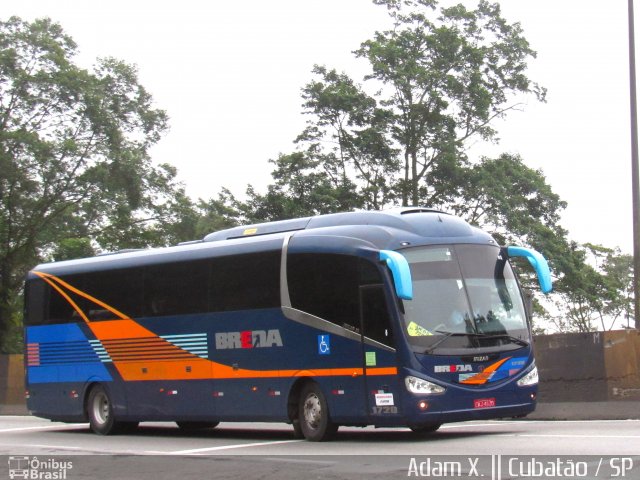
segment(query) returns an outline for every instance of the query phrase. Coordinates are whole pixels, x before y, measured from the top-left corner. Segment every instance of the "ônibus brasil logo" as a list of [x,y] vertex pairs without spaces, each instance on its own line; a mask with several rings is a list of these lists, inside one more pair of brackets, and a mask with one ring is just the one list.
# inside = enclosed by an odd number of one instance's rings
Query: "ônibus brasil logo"
[[38,457],[18,456],[9,456],[8,462],[9,468],[9,478],[13,480],[17,478],[36,480],[67,480],[67,471],[73,469],[73,462],[69,461],[62,461],[50,458],[44,459],[38,459]]
[[216,349],[233,349],[240,348],[245,349],[254,348],[277,347],[282,347],[283,343],[279,329],[267,330],[269,331],[262,330],[231,332],[220,332],[215,334],[215,341]]

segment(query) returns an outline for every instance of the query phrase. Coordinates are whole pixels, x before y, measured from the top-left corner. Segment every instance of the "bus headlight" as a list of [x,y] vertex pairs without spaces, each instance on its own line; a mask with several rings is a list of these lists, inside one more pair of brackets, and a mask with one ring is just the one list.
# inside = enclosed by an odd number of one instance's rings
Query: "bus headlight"
[[538,383],[538,374],[537,367],[534,365],[533,367],[527,374],[517,381],[517,385],[521,387],[529,386],[534,385]]
[[446,389],[443,387],[422,379],[412,376],[407,376],[405,379],[405,384],[408,391],[413,393],[424,394],[437,394],[444,393]]

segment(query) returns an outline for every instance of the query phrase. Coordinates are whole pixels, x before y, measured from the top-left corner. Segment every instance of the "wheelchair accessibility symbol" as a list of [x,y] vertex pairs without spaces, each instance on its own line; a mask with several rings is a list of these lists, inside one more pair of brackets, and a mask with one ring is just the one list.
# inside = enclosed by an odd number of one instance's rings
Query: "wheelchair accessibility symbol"
[[326,334],[322,335],[318,335],[318,354],[323,355],[327,355],[331,353],[330,348],[330,335]]

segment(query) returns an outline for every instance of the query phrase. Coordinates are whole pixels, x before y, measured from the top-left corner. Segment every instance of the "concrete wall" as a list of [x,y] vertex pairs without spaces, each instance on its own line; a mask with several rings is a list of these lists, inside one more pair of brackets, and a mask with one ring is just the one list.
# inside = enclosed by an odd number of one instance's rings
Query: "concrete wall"
[[23,355],[19,354],[11,355],[4,355],[0,354],[0,414],[26,413],[24,394],[25,390],[24,381],[24,372]]
[[640,400],[640,331],[617,331],[605,333],[604,354],[608,384],[608,396],[610,400],[625,400],[629,399]]
[[559,402],[625,400],[640,400],[640,332],[633,330],[622,331],[560,334],[538,336],[533,340],[540,377],[539,402]]

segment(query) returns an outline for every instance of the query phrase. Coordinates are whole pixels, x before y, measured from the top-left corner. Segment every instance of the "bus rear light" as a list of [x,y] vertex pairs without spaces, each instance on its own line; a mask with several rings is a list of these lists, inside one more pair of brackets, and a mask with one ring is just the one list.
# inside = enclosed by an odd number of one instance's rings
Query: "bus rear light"
[[332,394],[335,395],[344,395],[344,390],[340,389],[334,389],[333,391],[332,389]]
[[79,396],[78,392],[74,390],[73,390],[69,392],[69,396],[70,398],[77,399]]
[[423,400],[422,400],[418,402],[418,406],[419,410],[424,411],[428,409],[429,408],[429,404],[427,401]]

